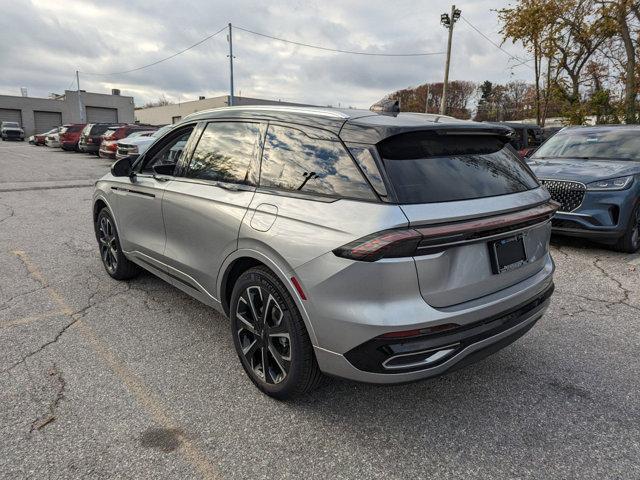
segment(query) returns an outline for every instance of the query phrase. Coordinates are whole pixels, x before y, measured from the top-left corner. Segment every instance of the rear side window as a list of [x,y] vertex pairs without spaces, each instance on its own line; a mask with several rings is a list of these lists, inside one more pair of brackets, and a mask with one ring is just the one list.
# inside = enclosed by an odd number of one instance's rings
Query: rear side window
[[320,133],[316,136],[298,129],[274,125],[270,125],[267,131],[260,177],[261,186],[275,189],[339,197],[374,200],[376,197],[342,144],[337,138],[333,140],[327,139],[327,133]]
[[515,193],[537,188],[538,184],[530,170],[505,145],[506,139],[487,135],[441,135],[431,132],[413,132],[395,136],[383,141],[379,146],[387,173],[400,202],[405,204],[442,202],[480,198]]
[[256,185],[256,179],[251,177],[250,172],[253,159],[257,159],[260,147],[260,125],[256,123],[228,122],[214,122],[208,124],[201,136],[185,175],[186,177],[240,184]]

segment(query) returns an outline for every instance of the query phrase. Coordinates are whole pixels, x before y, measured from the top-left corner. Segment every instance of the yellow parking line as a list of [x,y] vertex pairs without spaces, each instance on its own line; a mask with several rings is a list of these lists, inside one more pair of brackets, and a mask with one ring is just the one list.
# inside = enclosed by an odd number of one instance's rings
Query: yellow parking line
[[[79,331],[92,349],[120,379],[143,407],[147,410],[154,420],[165,428],[172,429],[179,428],[178,424],[170,415],[167,409],[153,394],[118,358],[100,339],[89,325],[80,318],[76,322]],[[182,443],[179,450],[188,462],[192,464],[206,480],[222,478],[215,467],[209,462],[205,454],[188,438],[182,436]],[[60,307],[60,311],[73,318],[73,309],[67,304],[62,296],[54,288],[49,285],[44,276],[24,251],[14,251],[13,253],[22,260],[31,276],[37,281],[44,286],[53,301]]]
[[25,325],[41,320],[57,316],[69,316],[68,312],[65,310],[52,310],[49,311],[24,317],[6,322],[0,320],[0,328],[7,328],[19,325]]

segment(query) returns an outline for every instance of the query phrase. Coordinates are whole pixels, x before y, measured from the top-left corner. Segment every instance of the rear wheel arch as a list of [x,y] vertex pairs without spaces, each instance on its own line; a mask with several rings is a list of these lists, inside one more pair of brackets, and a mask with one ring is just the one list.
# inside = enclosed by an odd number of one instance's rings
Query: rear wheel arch
[[291,267],[283,267],[279,265],[266,255],[256,250],[250,249],[237,251],[226,259],[221,268],[218,278],[218,289],[220,301],[225,315],[230,316],[230,301],[235,283],[240,276],[246,271],[257,266],[264,266],[277,277],[287,290],[293,299],[303,319],[309,336],[313,345],[317,345],[316,336],[312,325],[305,307],[298,293],[290,281],[293,274]]

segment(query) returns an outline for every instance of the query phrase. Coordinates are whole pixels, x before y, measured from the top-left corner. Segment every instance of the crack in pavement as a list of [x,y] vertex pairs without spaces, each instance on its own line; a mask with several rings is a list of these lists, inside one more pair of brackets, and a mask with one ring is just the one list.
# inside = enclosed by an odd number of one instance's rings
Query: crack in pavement
[[603,276],[612,282],[617,286],[618,290],[623,293],[623,298],[620,300],[608,302],[609,305],[624,305],[635,310],[640,311],[640,307],[630,303],[631,301],[630,297],[631,291],[623,285],[621,281],[616,278],[604,269],[599,263],[601,260],[598,256],[593,260],[592,264]]
[[49,405],[46,413],[35,419],[31,424],[30,433],[32,433],[37,430],[41,430],[46,426],[55,421],[57,409],[64,396],[66,386],[66,382],[56,364],[54,362],[53,366],[48,373],[51,377],[55,377],[56,389],[56,393],[54,399]]

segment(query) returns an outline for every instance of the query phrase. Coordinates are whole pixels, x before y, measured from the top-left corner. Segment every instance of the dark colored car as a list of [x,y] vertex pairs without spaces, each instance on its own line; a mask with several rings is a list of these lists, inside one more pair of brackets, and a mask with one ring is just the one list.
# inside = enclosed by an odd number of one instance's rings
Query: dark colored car
[[562,205],[553,221],[553,231],[560,234],[586,238],[610,245],[620,251],[632,253],[640,249],[640,125],[617,125],[615,126],[567,127],[543,144],[530,158],[530,166],[541,182],[549,191],[553,199]]
[[147,125],[131,124],[115,126],[109,128],[103,135],[99,150],[99,156],[102,158],[106,158],[115,159],[118,146],[117,145],[117,141],[127,137],[135,132],[152,131],[157,130],[157,127]]
[[63,133],[60,133],[60,147],[64,150],[78,150],[78,145],[81,133],[87,124],[68,124],[70,125],[65,125],[66,129]]
[[505,125],[513,129],[515,133],[510,142],[520,157],[524,159],[533,153],[543,142],[543,130],[539,126],[532,124],[524,124],[512,122],[501,122],[496,125]]
[[105,132],[110,129],[118,126],[121,124],[103,123],[90,123],[85,126],[80,135],[78,146],[78,150],[82,152],[98,154],[101,143]]

